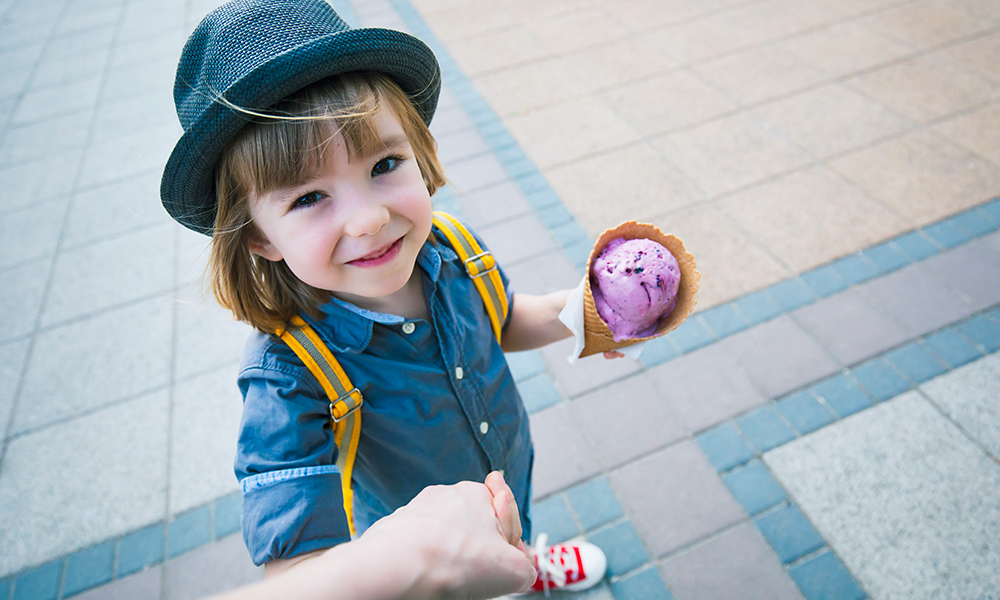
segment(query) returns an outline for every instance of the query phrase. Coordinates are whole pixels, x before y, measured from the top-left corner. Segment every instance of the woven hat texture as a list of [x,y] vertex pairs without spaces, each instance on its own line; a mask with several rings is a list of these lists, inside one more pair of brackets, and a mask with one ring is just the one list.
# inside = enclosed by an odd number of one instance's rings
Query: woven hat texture
[[225,4],[206,16],[188,39],[179,61],[174,88],[174,102],[184,132],[167,161],[161,182],[161,199],[170,216],[190,229],[211,236],[216,210],[213,170],[222,151],[231,138],[249,122],[249,117],[225,104],[255,111],[265,110],[300,89],[331,76],[354,71],[378,71],[391,77],[412,100],[419,114],[428,125],[434,113],[440,91],[440,69],[432,51],[421,41],[400,31],[373,28],[352,30],[324,0],[238,0]]

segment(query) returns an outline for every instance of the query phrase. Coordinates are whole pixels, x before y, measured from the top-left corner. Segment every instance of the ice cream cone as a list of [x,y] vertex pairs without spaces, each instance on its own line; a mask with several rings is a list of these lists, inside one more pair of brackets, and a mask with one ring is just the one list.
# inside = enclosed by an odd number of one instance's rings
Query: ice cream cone
[[[696,303],[695,297],[699,287],[700,274],[697,270],[693,257],[685,249],[682,241],[673,235],[665,234],[653,225],[629,221],[605,231],[598,239],[587,262],[584,298],[585,345],[579,357],[584,357],[610,350],[614,350],[659,337],[678,327],[691,313]],[[616,343],[610,330],[597,311],[592,292],[590,275],[593,263],[608,243],[615,238],[637,239],[645,238],[659,243],[669,250],[678,262],[681,274],[675,308],[668,316],[660,321],[654,333],[648,336],[628,339]]]

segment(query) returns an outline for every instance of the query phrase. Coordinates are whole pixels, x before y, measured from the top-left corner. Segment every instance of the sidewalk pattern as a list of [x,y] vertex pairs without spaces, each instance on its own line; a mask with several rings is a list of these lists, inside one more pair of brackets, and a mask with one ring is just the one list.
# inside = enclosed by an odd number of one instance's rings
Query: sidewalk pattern
[[[964,210],[841,255],[727,299],[720,293],[680,329],[648,346],[639,362],[587,359],[574,369],[565,362],[569,344],[508,356],[532,418],[537,455],[533,520],[553,541],[584,535],[609,553],[610,577],[587,598],[984,598],[999,585],[1000,555],[988,542],[1000,534],[1000,511],[978,500],[999,494],[1000,396],[1000,201],[968,201]],[[240,403],[232,375],[246,330],[197,297],[204,241],[170,222],[157,203],[159,167],[179,132],[169,104],[169,82],[184,35],[210,7],[153,2],[72,0],[31,3],[0,3],[0,51],[12,66],[0,99],[4,126],[0,144],[0,229],[7,257],[0,267],[2,372],[9,383],[0,388],[0,429],[5,431],[0,474],[0,598],[194,598],[258,578],[238,537],[239,499],[230,466]],[[547,165],[510,133],[502,106],[455,63],[435,32],[442,29],[404,0],[349,2],[333,3],[350,24],[405,29],[431,44],[444,68],[445,88],[433,128],[452,184],[435,197],[436,204],[473,224],[499,257],[518,291],[539,293],[576,285],[592,241],[594,214],[551,186]],[[933,523],[952,500],[976,520]],[[917,486],[893,505],[872,490]],[[941,474],[929,487],[921,468]],[[908,439],[914,431],[935,432],[931,438]],[[920,558],[904,551],[928,549]]]

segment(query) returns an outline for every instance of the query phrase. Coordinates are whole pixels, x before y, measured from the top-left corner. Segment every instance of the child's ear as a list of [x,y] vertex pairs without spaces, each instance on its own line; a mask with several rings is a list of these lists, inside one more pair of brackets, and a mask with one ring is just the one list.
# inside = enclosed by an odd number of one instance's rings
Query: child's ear
[[253,253],[273,262],[281,261],[282,257],[280,253],[271,243],[258,233],[253,233],[249,240],[249,245],[250,249]]

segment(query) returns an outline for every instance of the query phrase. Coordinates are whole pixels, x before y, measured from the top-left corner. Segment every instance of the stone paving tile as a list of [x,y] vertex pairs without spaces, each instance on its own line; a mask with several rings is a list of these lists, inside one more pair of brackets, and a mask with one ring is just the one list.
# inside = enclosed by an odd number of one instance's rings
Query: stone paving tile
[[644,373],[623,380],[609,387],[576,398],[571,404],[572,411],[580,428],[594,446],[599,460],[606,469],[614,468],[644,454],[685,437],[685,430],[667,402],[662,398],[652,380]]
[[145,130],[104,142],[91,144],[85,149],[79,184],[82,187],[104,184],[154,171],[159,172],[165,163],[173,144],[180,136],[179,124],[174,123],[169,125]]
[[119,182],[82,191],[75,194],[71,203],[63,235],[63,246],[74,246],[101,241],[141,228],[169,223],[168,218],[159,200],[159,173],[151,172]]
[[692,71],[724,90],[728,95],[744,105],[754,104],[812,87],[826,78],[826,74],[822,71],[802,62],[788,52],[770,45],[762,45],[692,67]]
[[551,253],[556,250],[556,245],[549,231],[536,215],[529,214],[520,217],[514,218],[492,226],[480,228],[477,232],[502,264],[506,266],[539,255]]
[[724,352],[717,344],[696,351],[649,370],[663,397],[674,405],[684,424],[691,432],[699,432],[731,417],[763,404],[767,399],[757,391],[749,376],[728,353]]
[[802,599],[802,595],[761,536],[750,524],[743,523],[662,562],[661,571],[677,600],[723,600],[733,598],[756,600]]
[[175,378],[180,379],[230,364],[230,382],[235,386],[236,367],[243,354],[243,349],[252,330],[249,325],[234,320],[229,312],[217,305],[208,295],[200,294],[196,288],[188,287],[178,291],[175,332],[178,346],[187,350],[175,355]]
[[924,384],[919,388],[951,419],[957,423],[996,459],[1000,459],[1000,408],[995,400],[1000,396],[1000,354],[994,354]]
[[158,565],[149,569],[125,578],[118,579],[108,584],[85,592],[74,597],[74,600],[133,600],[139,598],[146,600],[160,600],[162,588],[162,567]]
[[925,0],[918,1],[877,13],[858,21],[863,24],[919,49],[938,45],[983,31],[989,25],[961,10]]
[[15,399],[18,390],[18,386],[29,349],[30,340],[23,339],[7,343],[0,344],[0,377],[6,384],[0,387],[0,431],[6,432],[13,412]]
[[0,259],[0,269],[7,269],[28,261],[51,257],[56,250],[59,233],[68,202],[63,200],[45,203],[38,206],[6,213],[0,217]]
[[910,392],[823,429],[764,455],[764,461],[869,594],[875,598],[963,598],[986,597],[1000,585],[1000,554],[988,548],[1000,532],[1000,514],[995,503],[984,500],[1000,494],[1000,467],[916,392]]
[[662,556],[733,524],[744,518],[745,514],[726,489],[713,468],[693,442],[681,442],[674,446],[633,462],[612,473],[610,479],[628,513],[648,546],[655,556]]
[[722,346],[736,358],[767,397],[777,397],[838,371],[837,365],[787,314],[777,318],[727,338],[721,342]]
[[44,260],[30,262],[14,268],[0,272],[0,333],[0,342],[9,340],[31,334],[34,330],[43,299],[45,288],[51,268],[51,260]]
[[[54,421],[76,416],[84,412],[164,385],[169,382],[171,308],[167,299],[161,297],[102,314],[98,316],[39,334],[26,370],[18,408],[11,433],[19,433]],[[73,398],[73,403],[64,402],[67,397]],[[87,377],[80,378],[79,373],[89,373]]]
[[582,275],[582,269],[578,269],[567,257],[565,253],[557,252],[537,256],[511,266],[502,266],[510,279],[512,288],[516,293],[521,292],[533,294],[543,294],[560,290],[575,288],[580,282]]
[[164,574],[163,600],[192,600],[231,589],[260,580],[263,576],[263,568],[253,566],[240,535],[232,535],[204,546],[182,556],[168,561],[163,566]]
[[786,564],[796,560],[820,549],[825,545],[825,541],[807,520],[798,507],[793,504],[788,504],[762,515],[754,520],[755,524],[767,540],[778,556],[779,560]]
[[525,196],[514,182],[504,180],[493,186],[488,187],[466,194],[457,195],[456,200],[461,209],[463,220],[476,229],[482,228],[507,219],[531,213],[533,209]]
[[1000,301],[1000,262],[983,244],[979,239],[958,248],[944,252],[929,259],[924,263],[927,269],[952,286],[970,300],[974,310],[981,310]]
[[542,498],[554,492],[585,480],[597,474],[601,468],[593,452],[574,421],[568,405],[560,404],[530,415],[530,422],[535,452],[535,461],[533,469],[533,498]]
[[566,496],[584,530],[590,530],[622,517],[624,513],[615,493],[607,479],[602,476],[591,481],[579,485],[567,491]]
[[0,476],[0,504],[8,508],[0,513],[0,546],[6,550],[0,557],[0,573],[6,574],[63,554],[69,549],[81,548],[162,518],[165,511],[168,399],[164,391],[110,407],[9,441]]
[[620,576],[636,569],[649,562],[650,557],[632,523],[627,520],[589,535],[588,541],[595,544],[603,550],[608,560],[608,574],[612,576]]
[[[600,354],[580,359],[576,365],[569,365],[566,359],[574,349],[574,340],[568,339],[539,349],[564,396],[572,398],[633,374],[640,369],[639,363],[630,359],[606,359]],[[610,391],[614,391],[613,385]]]
[[83,151],[58,152],[41,160],[37,160],[0,169],[0,185],[5,191],[0,200],[0,213],[36,206],[44,199],[58,200],[72,192],[74,181]]
[[808,598],[827,598],[832,597],[841,600],[863,600],[868,597],[855,581],[849,572],[832,552],[823,552],[789,568],[788,573]]
[[966,317],[973,313],[975,309],[969,302],[944,286],[923,265],[910,265],[898,271],[861,286],[861,292],[879,304],[900,324],[913,336],[919,336]]
[[906,335],[902,329],[870,305],[855,290],[848,290],[794,311],[791,316],[810,333],[842,364],[848,366],[879,353],[898,344],[906,339]]

